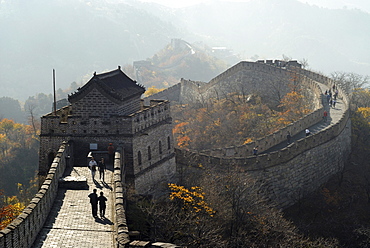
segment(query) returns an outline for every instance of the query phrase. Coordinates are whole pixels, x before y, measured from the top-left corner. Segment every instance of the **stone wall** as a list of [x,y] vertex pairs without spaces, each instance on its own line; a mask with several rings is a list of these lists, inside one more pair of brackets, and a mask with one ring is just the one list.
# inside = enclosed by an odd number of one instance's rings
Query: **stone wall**
[[[90,143],[98,144],[98,151],[106,151],[108,144],[113,143],[115,147],[125,144],[128,151],[132,151],[132,140],[135,135],[140,135],[163,124],[171,122],[170,103],[164,100],[152,100],[149,106],[144,106],[143,109],[128,116],[112,116],[107,119],[92,115],[87,119],[80,116],[69,115],[67,116],[49,114],[42,117],[42,132],[40,135],[40,147],[39,170],[39,174],[45,174],[48,170],[50,162],[48,159],[48,154],[53,154],[63,141],[72,141],[75,143],[74,158],[75,165],[81,166],[86,165],[86,157],[90,150]],[[168,133],[172,136],[171,130],[166,133]],[[60,110],[64,112],[69,112],[67,111]]]
[[202,151],[200,152],[214,156],[241,157],[252,155],[253,148],[258,145],[260,153],[286,140],[286,136],[288,132],[293,136],[303,131],[307,127],[311,126],[321,121],[323,115],[322,94],[321,90],[317,83],[313,80],[309,78],[304,76],[301,80],[302,86],[311,91],[314,95],[313,106],[314,107],[313,111],[302,118],[275,132],[269,135],[267,135],[255,141],[239,146],[220,148]]
[[58,180],[63,174],[67,164],[66,159],[69,153],[69,146],[65,143],[61,145],[40,189],[33,199],[31,200],[29,204],[15,220],[4,229],[0,231],[0,248],[23,248],[30,247],[36,238],[46,219],[52,206],[58,190]]
[[125,172],[123,164],[123,157],[124,157],[122,148],[118,148],[115,154],[114,169],[114,175],[113,184],[115,196],[115,207],[114,205],[115,213],[115,226],[117,245],[118,248],[122,248],[127,247],[127,245],[130,241],[129,236],[129,232],[127,223],[125,210],[126,206],[126,191],[124,187],[125,183]]
[[300,140],[281,150],[270,153],[257,156],[243,157],[217,157],[199,153],[183,150],[176,150],[176,158],[179,171],[186,177],[187,172],[193,175],[201,174],[204,169],[226,169],[236,166],[242,168],[257,180],[264,183],[268,190],[270,199],[276,202],[278,206],[283,208],[292,205],[298,200],[314,190],[328,179],[328,178],[341,170],[350,152],[351,132],[351,127],[350,120],[347,113],[340,122],[321,132]]
[[164,90],[152,95],[145,98],[144,99],[145,104],[149,104],[150,100],[154,100],[159,99],[167,100],[171,102],[178,102],[180,101],[181,85],[182,84],[176,84]]
[[178,246],[170,243],[156,242],[153,243],[148,241],[130,240],[129,230],[128,228],[126,216],[126,203],[127,191],[125,177],[126,179],[126,168],[123,160],[124,154],[124,149],[120,146],[115,154],[114,171],[114,175],[113,184],[115,196],[115,219],[114,224],[116,240],[116,248],[127,248],[148,247],[177,248],[181,248]]
[[174,144],[172,132],[172,122],[166,122],[153,129],[148,129],[141,135],[136,135],[133,139],[133,165],[135,180],[135,188],[137,192],[141,194],[150,193],[162,182],[167,182],[174,175],[176,171],[174,147]]
[[[339,94],[343,102],[344,109],[343,114],[339,121],[333,124],[321,131],[308,137],[301,139],[285,148],[281,150],[257,156],[251,156],[251,148],[256,144],[252,144],[238,148],[228,148],[211,151],[206,153],[182,150],[176,150],[176,156],[179,174],[186,177],[188,173],[194,175],[201,174],[205,168],[214,169],[227,169],[234,166],[238,166],[251,175],[266,186],[269,198],[276,203],[279,207],[284,208],[294,204],[299,199],[316,189],[331,176],[342,170],[344,163],[349,156],[351,144],[351,125],[349,116],[348,101],[348,97],[339,87]],[[265,149],[285,140],[286,132],[289,131],[293,134],[317,122],[322,116],[322,107],[312,113],[304,117],[300,120],[279,131],[256,142]],[[302,73],[309,79],[325,84],[329,89],[334,83],[332,80],[326,77],[313,72],[302,70]]]

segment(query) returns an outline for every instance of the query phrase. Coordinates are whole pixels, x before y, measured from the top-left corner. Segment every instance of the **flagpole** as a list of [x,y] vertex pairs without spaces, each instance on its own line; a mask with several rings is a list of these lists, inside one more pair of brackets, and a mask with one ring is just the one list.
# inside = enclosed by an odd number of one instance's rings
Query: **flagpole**
[[54,100],[54,115],[56,115],[56,97],[55,82],[55,69],[53,69],[53,86]]

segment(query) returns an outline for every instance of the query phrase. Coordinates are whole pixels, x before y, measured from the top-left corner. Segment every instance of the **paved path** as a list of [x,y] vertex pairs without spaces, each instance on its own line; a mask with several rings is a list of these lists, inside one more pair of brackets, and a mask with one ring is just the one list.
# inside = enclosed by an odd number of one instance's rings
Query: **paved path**
[[[331,107],[330,107],[325,95],[323,95],[322,98],[323,105],[325,109],[328,113],[328,117],[326,122],[322,121],[308,128],[310,130],[311,134],[314,134],[323,130],[329,126],[330,125],[339,121],[343,114],[345,110],[345,106],[343,102],[340,98],[337,98],[337,102],[335,106],[335,108]],[[287,146],[288,146],[287,142],[283,142],[273,147],[260,153],[261,154],[269,153],[275,151],[282,149]],[[299,133],[292,137],[291,142],[292,143],[293,143],[298,140],[305,137],[305,130],[301,130],[303,131]],[[329,90],[329,87],[323,84],[319,83],[318,83],[323,93],[327,90]]]
[[[59,189],[58,194],[49,215],[32,248],[49,247],[53,247],[98,248],[105,248],[114,247],[113,216],[113,211],[112,172],[112,166],[107,166],[106,177],[105,179],[106,183],[102,183],[99,179],[99,175],[98,171],[94,179],[98,179],[94,184],[90,171],[87,167],[74,167],[70,176],[85,176],[88,180],[89,189],[83,190],[73,190]],[[89,201],[88,194],[96,187],[98,195],[103,191],[108,200],[105,218],[93,218],[91,208]]]

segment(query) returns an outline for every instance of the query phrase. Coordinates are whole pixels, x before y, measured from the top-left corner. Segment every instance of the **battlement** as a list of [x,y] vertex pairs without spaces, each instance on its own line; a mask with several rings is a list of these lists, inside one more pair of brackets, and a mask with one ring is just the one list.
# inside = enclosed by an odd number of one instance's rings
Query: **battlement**
[[165,100],[151,100],[150,102],[150,106],[144,106],[143,109],[129,116],[133,120],[132,122],[132,128],[134,133],[136,133],[141,132],[150,127],[163,121],[169,120],[171,119],[170,110],[170,105],[169,101]]
[[42,117],[43,120],[41,129],[42,131],[41,136],[63,136],[67,137],[74,136],[89,136],[93,135],[97,136],[112,135],[130,135],[144,130],[162,121],[171,118],[170,113],[169,101],[163,100],[150,100],[150,106],[143,106],[142,109],[128,116],[116,116],[116,115],[105,118],[91,115],[87,118],[82,116],[69,115],[65,113],[71,113],[70,106],[57,111],[57,115],[50,113]]
[[[285,140],[288,131],[293,135],[321,120],[323,108],[322,101],[323,95],[318,83],[331,87],[336,82],[320,74],[300,68],[299,64],[293,61],[285,64],[280,61],[267,60],[256,62],[240,62],[207,83],[182,79],[180,83],[164,91],[145,99],[146,105],[134,100],[121,105],[116,112],[112,111],[106,115],[91,113],[87,115],[75,113],[71,105],[42,117],[42,127],[40,151],[40,172],[43,182],[39,191],[19,217],[7,227],[0,231],[0,247],[30,247],[41,229],[56,196],[58,188],[58,181],[67,166],[85,163],[90,143],[95,142],[100,148],[110,142],[118,143],[114,165],[115,216],[117,240],[119,247],[127,246],[129,239],[124,207],[124,185],[130,184],[132,179],[139,192],[144,192],[164,181],[176,180],[175,171],[181,171],[181,177],[201,175],[205,168],[222,170],[237,166],[263,184],[267,189],[267,197],[276,202],[279,208],[287,207],[314,190],[343,168],[344,162],[350,153],[351,137],[351,124],[349,116],[349,98],[342,89],[338,87],[341,102],[340,117],[330,125],[313,135],[298,140],[282,149],[256,156],[252,156],[252,149],[256,144],[263,151]],[[292,75],[299,76],[301,85],[311,91],[313,96],[312,101],[313,111],[299,120],[273,133],[246,145],[201,151],[190,151],[176,148],[176,154],[173,153],[174,143],[171,131],[171,117],[169,100],[175,99],[179,102],[196,101],[203,97],[211,97],[219,89],[227,89],[232,84],[247,86],[248,90],[252,91],[260,87],[266,89],[269,83],[280,83],[289,79]],[[124,108],[130,109],[131,113],[127,114],[119,111]],[[76,160],[82,156],[85,160],[81,162]]]
[[[201,173],[199,165],[202,164],[201,168],[220,169],[226,169],[233,165],[243,169],[246,173],[250,174],[268,188],[268,198],[276,202],[279,207],[284,208],[294,204],[297,200],[311,192],[328,180],[328,178],[342,169],[350,152],[351,134],[351,125],[349,115],[349,98],[341,88],[337,86],[342,104],[341,111],[342,115],[338,120],[319,132],[299,140],[280,150],[256,156],[251,155],[254,146],[258,145],[261,152],[286,140],[286,135],[288,131],[293,135],[322,120],[323,107],[322,103],[323,95],[318,83],[324,84],[330,89],[335,82],[329,78],[314,72],[297,68],[293,73],[299,73],[303,78],[302,83],[314,93],[316,100],[314,111],[295,122],[281,129],[254,142],[238,147],[230,147],[205,151],[192,151],[181,149],[176,150],[178,166],[185,168],[191,168],[188,173],[195,175]],[[206,87],[211,88],[210,84],[219,85],[244,68],[252,68],[268,72],[275,76],[291,73],[289,69],[282,69],[271,63],[258,63],[242,62],[212,80]]]
[[46,176],[42,178],[43,182],[38,192],[29,204],[15,220],[4,229],[0,231],[0,247],[31,247],[39,232],[42,228],[52,206],[58,190],[58,180],[63,174],[67,165],[66,157],[70,155],[69,146],[65,143],[60,146],[60,147]]

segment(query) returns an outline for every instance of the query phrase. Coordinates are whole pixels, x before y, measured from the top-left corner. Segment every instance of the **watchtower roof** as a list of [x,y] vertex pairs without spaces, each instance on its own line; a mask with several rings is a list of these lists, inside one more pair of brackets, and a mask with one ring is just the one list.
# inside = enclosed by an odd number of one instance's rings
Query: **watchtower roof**
[[137,84],[137,82],[128,77],[125,73],[122,72],[119,65],[118,69],[112,71],[99,74],[94,73],[94,75],[85,85],[78,89],[78,91],[68,96],[68,100],[72,103],[82,98],[94,87],[98,88],[106,93],[106,95],[117,101],[122,101],[130,98],[135,96],[139,96],[145,92],[145,87]]

